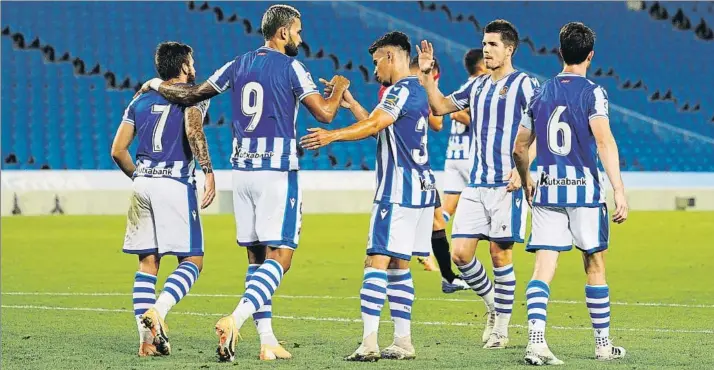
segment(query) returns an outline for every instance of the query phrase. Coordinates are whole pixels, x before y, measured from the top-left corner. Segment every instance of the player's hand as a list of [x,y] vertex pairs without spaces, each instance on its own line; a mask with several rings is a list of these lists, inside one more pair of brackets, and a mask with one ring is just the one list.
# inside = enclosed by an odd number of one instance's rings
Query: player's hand
[[311,150],[315,150],[325,146],[331,143],[334,139],[334,132],[320,128],[309,128],[308,130],[310,133],[300,139],[300,145],[305,149]]
[[629,209],[625,195],[624,190],[616,190],[614,194],[614,200],[616,209],[613,215],[613,222],[620,224],[626,221],[628,214]]
[[522,185],[519,173],[518,173],[517,169],[513,168],[511,172],[509,174],[507,178],[509,181],[506,188],[507,191],[510,192],[516,191],[522,187]]
[[343,76],[339,75],[335,75],[330,82],[333,86],[335,90],[342,90],[342,89],[346,90],[348,89],[350,85],[350,81],[346,78]]
[[[354,99],[349,90],[345,90],[340,105],[342,108],[349,109],[351,108],[351,103]],[[328,81],[322,78],[319,78],[319,82],[323,83],[325,85],[324,92],[324,97],[327,98],[331,95],[334,89],[334,86],[331,81]]]
[[434,52],[433,45],[429,42],[424,39],[421,43],[421,49],[417,44],[416,48],[418,55],[418,62],[420,70],[424,73],[429,73],[432,71],[434,64]]
[[530,175],[526,181],[526,184],[524,190],[525,195],[528,203],[531,208],[533,207],[532,203],[533,201],[536,189],[536,186],[534,182],[530,177]]
[[214,173],[206,173],[205,178],[204,191],[203,198],[201,204],[201,209],[207,208],[213,201],[215,197],[215,182]]
[[148,92],[152,90],[152,86],[158,86],[164,81],[158,78],[154,78],[145,82],[139,90],[135,93],[134,98],[135,98],[144,93]]

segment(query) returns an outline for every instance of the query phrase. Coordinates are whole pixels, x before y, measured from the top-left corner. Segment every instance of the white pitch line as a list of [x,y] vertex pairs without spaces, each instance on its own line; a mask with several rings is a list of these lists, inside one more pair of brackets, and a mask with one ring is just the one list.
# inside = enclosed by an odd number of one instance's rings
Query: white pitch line
[[[113,313],[132,313],[132,310],[124,309],[113,309],[86,307],[67,307],[24,305],[2,305],[1,308],[8,309],[16,309],[66,311],[100,312]],[[714,330],[696,330],[653,328],[616,328],[617,331],[644,332],[678,333],[697,334],[714,334]],[[338,318],[322,317],[314,317],[308,316],[304,317],[273,315],[273,318],[289,320],[333,322],[362,323],[361,319]],[[425,322],[413,321],[412,324],[430,326],[474,326],[474,323],[458,322]],[[193,316],[214,317],[219,317],[225,315],[218,313],[182,312],[172,312],[172,314]],[[574,327],[550,326],[549,328],[557,330],[593,330],[588,327]],[[525,329],[529,327],[522,325],[509,325],[509,327]],[[384,320],[380,322],[387,324],[392,321]]]
[[[19,296],[119,296],[128,297],[132,295],[128,293],[110,292],[87,293],[77,292],[2,292],[2,295]],[[611,305],[628,306],[653,307],[699,308],[714,308],[714,304],[686,304],[655,302],[611,302]],[[338,300],[356,300],[360,297],[352,296],[322,296],[300,295],[275,295],[274,298],[295,299],[315,299]],[[445,302],[482,302],[478,299],[431,298],[424,298],[416,297],[415,300]],[[189,293],[193,297],[218,298],[239,298],[243,295],[229,294],[203,294]],[[582,305],[585,301],[563,300],[549,300],[548,304],[575,304]]]

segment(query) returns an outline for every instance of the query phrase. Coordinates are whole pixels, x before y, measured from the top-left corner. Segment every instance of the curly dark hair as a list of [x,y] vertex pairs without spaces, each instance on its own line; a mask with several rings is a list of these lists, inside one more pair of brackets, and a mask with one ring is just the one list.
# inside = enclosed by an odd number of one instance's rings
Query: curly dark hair
[[162,80],[167,80],[178,77],[180,75],[183,64],[188,64],[189,58],[193,51],[190,46],[177,42],[163,42],[157,46],[155,54],[155,64],[156,70]]
[[403,50],[407,53],[407,56],[410,56],[411,50],[411,46],[409,38],[406,34],[397,31],[393,31],[386,34],[377,40],[370,46],[368,50],[370,55],[375,53],[377,49],[386,46],[394,46],[399,48]]

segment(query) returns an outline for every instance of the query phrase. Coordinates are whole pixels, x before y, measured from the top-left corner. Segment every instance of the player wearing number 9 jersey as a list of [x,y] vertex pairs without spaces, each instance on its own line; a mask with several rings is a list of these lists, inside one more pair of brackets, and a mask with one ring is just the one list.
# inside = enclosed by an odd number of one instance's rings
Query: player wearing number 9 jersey
[[233,109],[233,152],[231,158],[233,170],[233,201],[237,227],[237,242],[248,249],[249,267],[245,293],[232,315],[220,319],[216,325],[216,332],[219,338],[218,356],[220,361],[234,361],[238,330],[251,315],[256,322],[261,339],[261,359],[289,358],[290,354],[279,345],[271,326],[271,298],[291,264],[293,250],[297,248],[301,225],[301,192],[298,186],[298,162],[296,146],[296,122],[299,103],[304,104],[318,121],[328,124],[335,117],[343,94],[350,82],[338,75],[332,81],[335,87],[331,95],[326,99],[321,96],[305,66],[294,58],[302,41],[300,34],[302,30],[301,14],[293,7],[285,5],[273,5],[263,15],[261,30],[265,40],[264,46],[240,56],[222,66],[205,82],[194,88],[178,88],[163,84],[159,81],[149,81],[145,86],[157,90],[169,100],[186,105],[230,90]]
[[[581,23],[574,22],[566,25],[560,31],[560,49],[565,65],[563,72],[544,83],[536,93],[522,119],[514,150],[514,156],[519,173],[526,179],[527,199],[533,204],[531,236],[526,250],[536,252],[536,264],[532,279],[526,289],[529,332],[529,339],[525,359],[527,363],[537,365],[562,363],[549,350],[544,337],[549,288],[549,284],[555,273],[559,252],[571,250],[573,244],[582,251],[587,279],[585,290],[586,301],[594,331],[596,348],[595,355],[598,360],[608,360],[624,357],[625,349],[611,345],[609,334],[610,313],[609,290],[605,278],[604,252],[609,246],[609,229],[602,177],[598,168],[598,154],[602,161],[615,191],[615,203],[617,207],[613,220],[619,224],[627,218],[627,205],[624,195],[624,187],[620,177],[618,149],[609,126],[607,94],[604,89],[584,77],[594,55],[593,49],[595,38],[593,31]],[[528,147],[535,139],[537,150],[537,178],[535,183],[528,173],[529,162]]]

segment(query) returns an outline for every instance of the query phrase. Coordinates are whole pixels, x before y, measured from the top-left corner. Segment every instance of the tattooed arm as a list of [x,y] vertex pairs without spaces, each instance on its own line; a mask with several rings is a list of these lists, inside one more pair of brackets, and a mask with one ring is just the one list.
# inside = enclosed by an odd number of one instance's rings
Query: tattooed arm
[[172,103],[189,106],[211,98],[223,91],[218,91],[210,82],[206,81],[199,85],[190,86],[186,85],[169,84],[158,78],[154,78],[146,82],[136,94],[135,97],[152,89],[159,92],[165,98]]
[[208,105],[208,100],[196,106],[188,107],[185,111],[184,115],[186,133],[190,147],[195,159],[198,161],[201,168],[205,174],[205,185],[203,198],[201,204],[202,209],[210,205],[215,196],[215,182],[212,163],[209,154],[207,140],[203,128],[203,118]]

